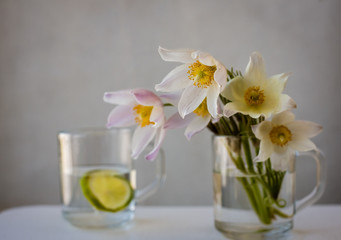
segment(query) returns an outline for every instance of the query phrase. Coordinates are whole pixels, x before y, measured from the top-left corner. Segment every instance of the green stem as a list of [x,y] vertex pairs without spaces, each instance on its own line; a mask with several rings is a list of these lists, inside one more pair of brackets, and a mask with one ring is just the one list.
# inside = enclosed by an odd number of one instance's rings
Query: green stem
[[238,131],[239,133],[240,131],[237,124],[236,123],[234,117],[233,116],[228,119],[230,120],[234,133],[234,135],[237,135]]
[[[244,155],[236,157],[230,156],[238,169],[244,174],[250,176],[242,177],[236,177],[244,189],[252,208],[260,221],[264,224],[271,224],[276,215],[282,218],[289,218],[290,216],[277,209],[283,207],[287,204],[281,204],[277,198],[284,177],[284,173],[272,170],[270,159],[263,163],[259,163],[255,166],[253,162],[253,154],[257,155],[259,152],[259,140],[257,143],[257,139],[250,139],[255,137],[252,132],[250,124],[256,124],[255,120],[247,116],[241,115],[228,118],[221,118],[219,122],[214,124],[215,130],[219,132],[220,134],[239,135],[241,140],[241,144]],[[255,152],[251,152],[251,143],[255,148]],[[236,123],[238,120],[239,126]]]
[[249,172],[251,173],[255,173],[253,166],[254,166],[252,158],[252,154],[251,153],[249,141],[247,136],[242,136],[242,143],[245,156],[246,163],[248,167]]
[[271,222],[271,210],[265,203],[255,179],[250,179],[250,183],[246,178],[242,177],[238,178],[242,185],[249,199],[251,206],[261,222],[265,224],[270,224]]
[[250,202],[251,206],[258,216],[260,215],[257,201],[254,196],[254,194],[251,185],[247,180],[246,178],[242,177],[238,178],[237,178],[242,184],[245,190]]
[[[267,205],[266,204],[265,205],[263,200],[262,193],[260,190],[256,180],[258,177],[253,176],[255,177],[251,177],[249,181],[244,178],[241,182],[247,194],[250,201],[250,203],[260,220],[262,222],[265,224],[270,224],[271,222],[271,212]],[[256,174],[256,173],[253,167],[252,153],[251,153],[249,141],[248,137],[244,135],[244,136],[241,137],[242,144],[245,156],[245,160],[248,167],[248,174],[252,174],[252,175]]]
[[211,131],[216,135],[218,135],[219,132],[218,131],[215,125],[210,121],[207,126],[207,128]]
[[225,118],[226,117],[222,117],[219,122],[222,126],[222,129],[224,129],[224,135],[232,135],[232,131],[231,128]]
[[240,155],[237,160],[238,161],[234,161],[234,162],[236,166],[242,173],[247,174],[246,168],[245,168],[242,157]]
[[282,218],[292,218],[293,216],[294,215],[289,215],[284,213],[276,208],[273,208],[273,210],[274,214],[275,214]]

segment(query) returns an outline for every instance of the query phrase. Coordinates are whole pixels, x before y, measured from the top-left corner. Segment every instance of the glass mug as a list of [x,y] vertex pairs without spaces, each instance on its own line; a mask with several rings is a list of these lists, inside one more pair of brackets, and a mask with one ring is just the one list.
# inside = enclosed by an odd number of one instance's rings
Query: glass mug
[[[130,221],[134,218],[135,207],[135,203],[148,197],[155,192],[165,179],[165,161],[162,148],[156,161],[156,172],[155,177],[151,183],[142,189],[136,189],[136,173],[135,160],[131,158],[132,131],[128,128],[114,128],[110,129],[102,128],[87,128],[70,131],[59,132],[58,137],[60,165],[60,180],[62,203],[63,203],[62,212],[64,218],[68,220],[71,224],[79,227],[92,228],[98,228],[119,226]],[[113,201],[122,201],[123,206],[115,205],[116,209],[111,209]],[[119,193],[122,198],[112,198],[112,192]],[[139,155],[143,158],[148,148]]]
[[[281,172],[283,180],[280,186],[277,199],[274,201],[272,197],[263,197],[270,195],[259,178],[266,179],[265,169],[257,168],[262,165],[254,164],[254,169],[257,169],[257,173],[251,174],[244,174],[235,167],[234,160],[237,158],[243,158],[245,154],[239,137],[231,136],[213,136],[212,142],[213,148],[213,177],[214,199],[214,219],[215,227],[231,239],[279,239],[286,238],[287,233],[293,226],[293,218],[296,212],[316,202],[321,196],[324,190],[326,177],[326,166],[325,159],[320,151],[297,153],[290,161],[289,167],[286,172]],[[297,157],[308,157],[316,162],[316,183],[312,192],[300,200],[296,200],[295,194],[296,186],[296,169],[295,165]],[[260,220],[255,211],[267,211],[271,213],[274,209],[279,210],[266,224]],[[257,192],[262,199],[258,204],[258,208],[251,205],[250,195],[253,196],[252,193]],[[254,147],[250,153],[255,153]]]

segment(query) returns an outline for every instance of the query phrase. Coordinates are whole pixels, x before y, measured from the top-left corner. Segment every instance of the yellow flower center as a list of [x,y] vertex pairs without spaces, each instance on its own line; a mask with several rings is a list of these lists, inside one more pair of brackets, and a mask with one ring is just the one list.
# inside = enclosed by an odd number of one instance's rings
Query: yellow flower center
[[136,105],[133,109],[135,112],[136,117],[135,120],[141,127],[144,127],[151,124],[155,124],[155,123],[150,121],[150,117],[153,107],[154,106],[150,106]]
[[202,102],[193,112],[197,115],[203,117],[204,117],[209,114],[207,107],[207,99],[205,98]]
[[189,69],[187,73],[189,74],[189,79],[193,81],[194,81],[194,85],[201,88],[205,88],[210,85],[211,85],[212,81],[214,81],[214,73],[216,70],[216,66],[209,66],[201,64],[199,61],[196,61],[196,62],[189,66]]
[[259,86],[252,86],[247,89],[244,95],[244,98],[247,104],[251,106],[257,106],[261,105],[264,101],[265,99],[264,90],[261,90]]
[[285,126],[284,125],[281,125],[273,127],[269,134],[271,139],[272,143],[282,147],[283,146],[287,144],[292,138],[292,134],[290,130]]

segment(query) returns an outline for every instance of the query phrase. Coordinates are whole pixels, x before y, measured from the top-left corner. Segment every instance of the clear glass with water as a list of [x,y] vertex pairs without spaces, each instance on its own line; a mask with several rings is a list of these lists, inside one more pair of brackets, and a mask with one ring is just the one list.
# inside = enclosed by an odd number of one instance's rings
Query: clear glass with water
[[[164,180],[165,176],[164,160],[162,152],[160,157],[156,159],[157,162],[156,177],[152,183],[145,188],[140,190],[136,190],[136,176],[135,161],[130,157],[131,153],[131,129],[125,129],[89,128],[59,133],[58,136],[60,151],[60,177],[62,204],[63,204],[62,213],[65,219],[69,221],[73,226],[88,228],[99,228],[120,226],[128,222],[134,218],[135,206],[136,201],[147,197],[157,189]],[[100,210],[93,206],[86,197],[82,188],[80,181],[87,174],[94,171],[109,171],[115,173],[115,177],[121,178],[129,184],[133,192],[133,198],[126,207],[115,212]]]
[[[254,176],[237,176],[225,174],[225,175],[220,172],[215,172],[213,175],[215,189],[214,202],[215,225],[219,230],[223,230],[227,229],[231,235],[238,235],[237,239],[241,239],[241,234],[247,236],[244,238],[248,239],[248,233],[261,232],[265,234],[274,234],[278,231],[281,232],[286,231],[292,228],[292,220],[294,213],[294,178],[295,178],[294,174],[286,174],[280,194],[279,199],[285,206],[280,210],[290,217],[286,218],[278,218],[271,223],[273,224],[263,224],[259,219],[251,205],[249,198],[241,181],[247,181],[253,184],[258,184]],[[260,185],[257,189],[261,189]]]
[[[242,148],[240,138],[232,136],[213,136],[213,173],[214,207],[214,215],[215,227],[231,239],[286,239],[286,234],[293,226],[293,220],[295,212],[315,202],[321,195],[323,191],[325,183],[325,162],[323,156],[319,153],[302,153],[316,160],[317,168],[317,181],[316,186],[311,194],[298,201],[295,200],[296,181],[295,158],[293,158],[287,171],[277,173],[276,177],[281,178],[280,185],[277,193],[269,193],[268,188],[264,187],[264,180],[267,180],[266,172],[263,165],[254,165],[255,170],[252,174],[240,171],[241,167],[237,168],[235,163],[236,159],[244,157],[244,152]],[[271,180],[275,182],[276,178]],[[253,148],[251,152],[255,152]]]

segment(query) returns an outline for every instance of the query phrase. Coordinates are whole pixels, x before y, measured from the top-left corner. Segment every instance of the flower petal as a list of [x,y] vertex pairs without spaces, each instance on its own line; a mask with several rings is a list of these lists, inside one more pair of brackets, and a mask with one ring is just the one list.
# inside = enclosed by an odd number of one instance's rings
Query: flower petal
[[300,151],[307,151],[317,149],[316,145],[310,140],[307,138],[296,138],[292,137],[294,138],[289,142],[289,147],[295,150]]
[[193,84],[189,86],[183,92],[178,105],[178,109],[180,116],[184,118],[188,113],[192,112],[200,105],[207,95],[208,89],[209,88],[202,88],[195,86]]
[[106,126],[109,128],[114,127],[124,127],[133,125],[136,123],[133,108],[135,106],[129,105],[120,105],[116,107],[110,112],[110,113],[108,117]]
[[272,123],[275,125],[285,125],[289,123],[294,121],[295,117],[295,116],[292,112],[288,111],[284,111],[284,112],[279,113],[273,116],[272,119]]
[[295,121],[287,125],[288,127],[293,133],[295,135],[303,136],[309,138],[313,137],[319,134],[322,130],[322,126],[313,122],[307,121]]
[[104,93],[103,101],[108,103],[120,105],[129,105],[133,102],[135,101],[134,98],[131,93],[132,90],[128,89],[130,90],[123,90],[119,91],[109,92]]
[[215,118],[217,118],[218,110],[217,111],[218,104],[218,100],[220,92],[219,87],[219,86],[217,83],[213,82],[210,86],[208,91],[207,94],[207,108],[210,114]]
[[132,139],[132,157],[135,159],[137,159],[140,154],[146,147],[151,141],[154,137],[156,133],[157,129],[150,125],[143,127],[142,128],[138,126],[135,130]]
[[[247,115],[247,113],[250,117],[255,118],[259,118],[261,116],[265,116],[263,117],[267,118],[272,114],[268,112],[263,113],[260,111],[250,111],[248,112],[240,112],[243,113],[245,115]],[[250,110],[255,110],[253,109],[252,109]]]
[[248,64],[246,68],[245,74],[245,78],[251,79],[251,80],[256,82],[254,83],[258,84],[259,81],[266,79],[265,67],[263,58],[260,53],[256,52],[253,52],[250,57],[249,63]]
[[242,77],[238,76],[229,81],[224,89],[221,93],[222,96],[231,101],[235,101],[244,102],[244,97],[246,89],[248,88],[246,79]]
[[198,59],[200,63],[201,63],[207,66],[212,66],[216,65],[216,60],[208,53],[200,51],[199,51],[192,53],[192,58],[194,59]]
[[161,57],[164,61],[174,62],[189,63],[193,62],[193,60],[190,54],[196,50],[188,49],[179,49],[173,50],[162,48],[160,45],[158,51]]
[[136,89],[132,90],[133,97],[134,96],[137,103],[142,105],[147,106],[162,105],[162,103],[159,97],[152,92],[148,90],[144,89]]
[[[272,76],[267,80],[268,84],[276,84],[279,89],[279,92],[282,92],[284,89],[286,85],[288,79],[291,74],[292,73],[283,73],[275,75]],[[270,88],[273,88],[273,86],[270,86]]]
[[288,150],[281,153],[275,152],[272,154],[270,159],[271,161],[272,169],[276,170],[277,171],[286,171],[289,165],[289,163],[294,156],[294,154],[292,151]]
[[252,130],[256,137],[261,140],[268,138],[269,134],[273,126],[271,122],[269,121],[264,121],[256,125],[254,125],[252,126]]
[[204,117],[198,117],[200,116],[195,117],[192,121],[188,126],[185,131],[185,135],[188,140],[190,140],[192,136],[199,132],[205,128],[209,122],[211,118],[212,117],[208,115]]
[[260,151],[258,155],[259,161],[265,161],[270,157],[274,150],[274,146],[273,145],[269,139],[263,139],[260,143]]
[[224,107],[223,111],[223,115],[228,118],[232,116],[238,112],[236,109],[238,109],[238,107],[235,107],[239,105],[238,103],[234,103],[230,102],[231,103],[227,103]]
[[280,102],[278,106],[279,106],[279,109],[276,111],[279,112],[287,110],[290,110],[297,107],[297,106],[294,100],[289,96],[285,94],[281,94],[280,97]]
[[221,118],[219,117],[223,116],[223,112],[224,106],[222,102],[223,101],[219,101],[218,99],[218,104],[217,108],[218,116],[217,118]]
[[179,92],[169,93],[165,93],[160,95],[160,98],[164,100],[164,102],[169,103],[176,106],[176,104],[177,106],[181,97],[182,92],[180,90]]
[[157,132],[155,138],[154,144],[154,148],[146,155],[145,159],[148,160],[154,160],[159,152],[160,149],[166,133],[166,129],[160,127]]
[[196,115],[191,113],[191,114],[186,115],[184,118],[181,117],[178,112],[177,112],[168,119],[164,127],[164,128],[169,129],[173,129],[180,128],[188,126],[191,121],[195,118]]
[[214,80],[218,83],[220,87],[220,91],[222,91],[225,87],[227,83],[227,71],[225,67],[221,64],[220,63],[216,65],[217,68],[214,74]]
[[150,121],[156,123],[152,126],[157,127],[158,127],[163,124],[165,120],[164,117],[163,107],[159,105],[155,105],[152,110],[150,117]]
[[282,165],[281,161],[283,158],[283,156],[282,155],[274,154],[273,155],[270,160],[271,162],[271,166],[273,170],[277,171],[281,171],[282,169]]
[[192,82],[188,77],[187,71],[188,71],[189,64],[184,64],[177,67],[167,74],[164,78],[161,83],[155,85],[155,90],[157,91],[168,92],[172,92],[181,90],[192,84]]
[[227,117],[232,116],[231,113],[235,113],[239,112],[244,114],[245,115],[249,115],[254,118],[258,118],[262,113],[258,113],[254,111],[251,111],[255,109],[248,109],[246,104],[242,103],[244,102],[234,101],[236,102],[230,102],[225,105],[224,110],[224,115]]

